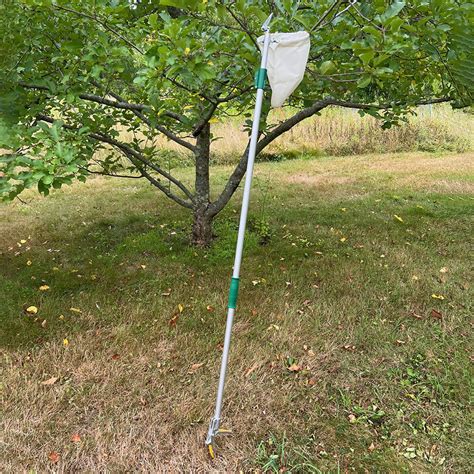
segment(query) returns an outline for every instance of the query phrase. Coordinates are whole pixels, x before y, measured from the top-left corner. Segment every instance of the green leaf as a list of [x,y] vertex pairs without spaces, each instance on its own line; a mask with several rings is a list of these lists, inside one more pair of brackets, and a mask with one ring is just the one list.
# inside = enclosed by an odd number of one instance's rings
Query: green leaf
[[38,191],[42,194],[46,196],[49,194],[49,186],[43,183],[45,182],[42,181],[38,181],[37,188],[38,186]]
[[49,185],[53,182],[54,178],[53,176],[47,175],[49,176],[44,176],[41,180],[43,184],[48,185]]
[[362,78],[358,80],[357,85],[358,88],[364,88],[368,86],[372,81],[372,77],[370,76],[363,76]]
[[361,54],[359,54],[359,57],[366,66],[374,57],[376,52],[372,51],[368,51]]
[[405,5],[405,1],[397,0],[395,0],[386,10],[381,16],[381,20],[385,25],[386,21],[398,15],[404,7]]
[[327,61],[325,61],[321,64],[319,69],[320,69],[321,74],[325,75],[330,74],[336,71],[336,67],[333,61],[329,60]]
[[158,27],[158,17],[157,13],[152,13],[148,18],[150,26],[151,26],[155,29],[159,28]]
[[398,32],[401,26],[401,25],[405,23],[405,20],[399,17],[394,17],[388,22],[386,22],[386,24],[390,29],[393,32]]

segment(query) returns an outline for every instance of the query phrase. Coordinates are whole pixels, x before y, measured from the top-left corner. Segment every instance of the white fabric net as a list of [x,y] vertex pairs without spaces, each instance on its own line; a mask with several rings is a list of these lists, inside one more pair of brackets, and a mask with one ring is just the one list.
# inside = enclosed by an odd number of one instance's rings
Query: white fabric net
[[[310,48],[310,37],[308,33],[304,31],[290,33],[277,33],[271,34],[271,39],[268,56],[267,70],[269,82],[272,90],[271,105],[274,108],[282,106],[285,101],[294,91],[303,79]],[[261,50],[263,49],[263,43],[264,37],[263,35],[258,38],[258,44]]]

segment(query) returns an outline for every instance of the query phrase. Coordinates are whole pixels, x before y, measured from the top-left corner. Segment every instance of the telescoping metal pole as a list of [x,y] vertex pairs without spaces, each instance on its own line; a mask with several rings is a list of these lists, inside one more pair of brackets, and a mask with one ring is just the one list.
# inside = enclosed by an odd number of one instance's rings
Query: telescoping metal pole
[[225,335],[219,381],[214,415],[210,422],[206,440],[210,455],[214,458],[213,444],[214,438],[219,432],[220,420],[224,391],[225,381],[231,338],[232,328],[238,293],[240,268],[241,264],[251,187],[253,170],[259,131],[259,125],[265,86],[266,76],[266,69],[270,39],[270,24],[272,16],[270,15],[262,26],[262,29],[265,33],[264,38],[264,43],[261,60],[261,65],[256,76],[256,85],[257,89],[251,136],[248,155],[248,159],[241,211],[233,271],[230,287]]

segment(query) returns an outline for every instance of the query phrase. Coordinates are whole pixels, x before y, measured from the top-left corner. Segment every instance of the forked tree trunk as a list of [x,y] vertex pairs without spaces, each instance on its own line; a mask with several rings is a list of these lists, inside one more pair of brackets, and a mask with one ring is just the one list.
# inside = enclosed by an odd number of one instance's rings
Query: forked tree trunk
[[209,169],[210,153],[210,126],[208,122],[202,129],[197,137],[195,157],[195,200],[193,210],[192,244],[200,246],[209,246],[213,238],[212,229],[212,223],[214,215],[209,211],[210,197]]

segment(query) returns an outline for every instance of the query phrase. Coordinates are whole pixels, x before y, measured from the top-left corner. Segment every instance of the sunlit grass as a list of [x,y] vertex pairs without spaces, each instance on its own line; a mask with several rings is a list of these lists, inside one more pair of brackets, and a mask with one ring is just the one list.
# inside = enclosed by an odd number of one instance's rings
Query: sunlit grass
[[[99,178],[59,190],[46,199],[27,192],[24,201],[0,206],[0,315],[3,349],[2,421],[8,455],[2,458],[2,472],[55,469],[69,471],[210,471],[231,472],[285,468],[298,472],[376,471],[381,472],[472,472],[467,419],[471,373],[469,326],[473,308],[470,255],[474,195],[472,154],[455,155],[403,154],[298,160],[257,164],[251,211],[252,225],[247,239],[223,421],[235,434],[219,442],[218,459],[211,464],[202,445],[213,407],[225,320],[225,310],[238,217],[239,194],[216,222],[217,239],[211,249],[193,249],[188,243],[190,216],[143,182]],[[232,167],[218,167],[213,178],[213,193],[217,193]],[[179,176],[191,182],[191,169],[179,169]],[[53,451],[61,456],[55,465],[47,456]],[[35,304],[38,314],[27,315],[25,309]],[[52,377],[59,377],[52,385],[42,385]]]

